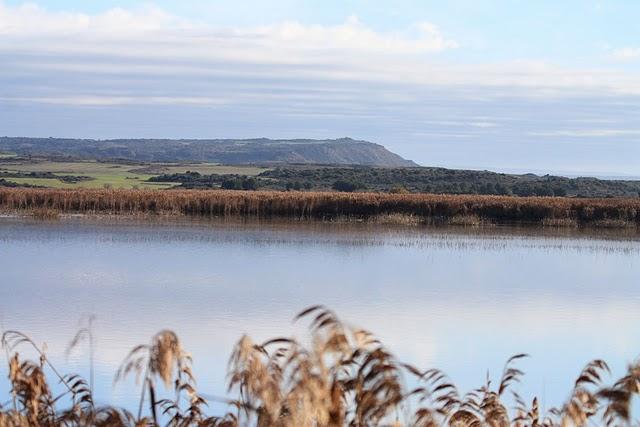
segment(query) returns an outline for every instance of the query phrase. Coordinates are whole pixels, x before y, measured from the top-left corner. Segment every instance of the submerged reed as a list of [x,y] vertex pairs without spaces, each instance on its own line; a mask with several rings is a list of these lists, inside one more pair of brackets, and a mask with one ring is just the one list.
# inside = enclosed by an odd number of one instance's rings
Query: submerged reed
[[61,214],[79,213],[117,215],[186,215],[210,217],[233,216],[266,218],[317,219],[333,220],[339,218],[373,219],[378,218],[411,218],[411,223],[451,223],[465,225],[493,222],[512,222],[561,225],[588,225],[614,227],[640,225],[640,198],[583,199],[579,198],[413,194],[310,192],[196,190],[99,190],[79,189],[71,190],[16,188],[0,188],[0,212],[55,212]]
[[[565,403],[542,414],[536,397],[528,404],[513,389],[525,374],[515,366],[526,354],[518,354],[508,359],[499,380],[494,384],[488,377],[485,385],[462,395],[445,374],[436,369],[422,370],[400,361],[368,331],[347,326],[331,311],[322,306],[313,306],[298,314],[295,320],[309,323],[310,344],[306,345],[292,338],[279,337],[257,344],[245,335],[239,340],[231,355],[228,376],[229,385],[228,412],[220,417],[207,414],[207,400],[197,392],[189,355],[185,352],[176,334],[166,330],[155,335],[150,343],[133,348],[116,374],[116,381],[134,373],[143,381],[137,415],[118,408],[95,406],[91,387],[77,375],[62,376],[49,361],[44,352],[22,333],[9,330],[3,334],[2,343],[7,353],[11,394],[4,406],[0,407],[0,426],[199,426],[226,427],[249,426],[337,426],[494,427],[579,427],[591,425],[629,426],[632,419],[632,401],[640,392],[640,362],[629,366],[627,374],[610,385],[603,385],[603,379],[610,371],[605,361],[595,360],[589,363],[579,375]],[[40,356],[39,362],[22,361],[16,349],[23,344],[33,347]],[[45,373],[50,369],[67,390],[59,396],[54,396]],[[175,392],[175,399],[157,399],[159,386]],[[63,396],[70,398],[71,408],[58,409]]]

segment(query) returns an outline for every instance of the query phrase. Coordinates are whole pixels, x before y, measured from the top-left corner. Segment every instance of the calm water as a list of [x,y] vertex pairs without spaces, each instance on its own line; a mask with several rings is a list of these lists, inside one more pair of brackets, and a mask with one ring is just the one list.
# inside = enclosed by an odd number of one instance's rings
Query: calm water
[[[324,303],[337,311],[347,322],[373,330],[400,358],[424,368],[437,367],[445,370],[461,388],[480,386],[488,371],[498,377],[505,359],[523,351],[533,356],[520,364],[528,375],[519,389],[524,396],[539,395],[545,405],[562,403],[581,367],[592,358],[606,358],[618,375],[640,352],[640,240],[638,235],[624,236],[500,228],[485,230],[385,228],[361,225],[227,224],[204,222],[148,222],[72,219],[49,223],[0,218],[0,318],[3,329],[20,329],[48,347],[48,353],[63,371],[87,374],[87,350],[81,347],[65,359],[65,349],[84,315],[95,314],[97,343],[97,401],[133,407],[138,393],[131,383],[113,386],[113,375],[130,348],[164,327],[175,330],[193,355],[200,389],[209,394],[224,395],[226,362],[232,346],[244,332],[258,340],[290,334],[304,336],[304,330],[290,322],[295,313],[311,304]],[[4,359],[0,369],[0,390],[6,397],[6,366]]]

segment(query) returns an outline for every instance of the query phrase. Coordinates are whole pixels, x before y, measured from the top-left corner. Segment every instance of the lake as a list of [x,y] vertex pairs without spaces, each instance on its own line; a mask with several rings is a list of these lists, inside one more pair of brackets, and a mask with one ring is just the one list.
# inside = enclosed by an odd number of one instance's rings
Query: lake
[[[225,222],[186,220],[114,220],[75,218],[46,222],[7,217],[0,219],[0,320],[3,329],[19,329],[46,346],[48,354],[61,371],[88,374],[88,350],[81,344],[66,358],[64,352],[84,316],[95,315],[96,357],[96,401],[134,408],[139,394],[132,381],[113,385],[114,373],[129,350],[165,327],[176,331],[193,358],[200,391],[217,397],[225,394],[227,360],[235,342],[246,332],[258,341],[284,335],[305,336],[303,325],[291,323],[295,314],[311,304],[326,304],[349,323],[373,331],[401,359],[423,368],[442,368],[464,392],[483,384],[487,371],[497,379],[508,356],[524,351],[532,356],[518,364],[527,374],[518,389],[524,397],[539,396],[543,407],[563,403],[583,365],[593,358],[605,358],[618,376],[640,352],[640,235],[631,233],[499,227],[489,228],[436,228],[386,227],[361,224]],[[7,393],[6,362],[0,366],[0,392]],[[25,346],[21,353],[33,355]]]

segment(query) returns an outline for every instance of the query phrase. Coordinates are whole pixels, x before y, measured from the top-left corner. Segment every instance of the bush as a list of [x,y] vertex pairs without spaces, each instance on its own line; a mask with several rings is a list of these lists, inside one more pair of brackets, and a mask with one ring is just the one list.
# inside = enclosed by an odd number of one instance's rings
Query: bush
[[337,191],[344,192],[353,192],[360,188],[362,188],[362,185],[358,183],[344,180],[338,180],[333,183],[332,188]]
[[221,188],[229,190],[256,190],[258,187],[258,181],[254,178],[230,178],[224,179],[221,183]]
[[254,178],[246,178],[242,180],[241,185],[242,189],[245,190],[257,190],[258,186],[257,180]]
[[391,188],[390,193],[395,194],[406,194],[410,193],[404,186],[400,186],[393,186],[395,187]]
[[229,179],[224,179],[221,183],[221,187],[222,189],[233,190],[241,190],[242,188],[242,181],[236,178],[231,178]]
[[285,186],[285,188],[288,192],[289,191],[293,190],[298,191],[302,190],[303,186],[302,185],[299,181],[294,181],[296,182],[287,182]]

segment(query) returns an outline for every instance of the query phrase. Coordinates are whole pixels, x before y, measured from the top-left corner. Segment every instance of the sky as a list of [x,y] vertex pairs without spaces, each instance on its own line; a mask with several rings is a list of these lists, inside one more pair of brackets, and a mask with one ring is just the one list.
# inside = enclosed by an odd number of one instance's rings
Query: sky
[[347,136],[379,143],[420,165],[576,175],[640,176],[640,33],[637,29],[640,2],[633,0],[602,1],[432,0],[244,0],[240,1],[202,0],[160,1],[63,0],[31,2],[0,0],[0,135],[99,138],[135,137],[156,138],[338,138]]

